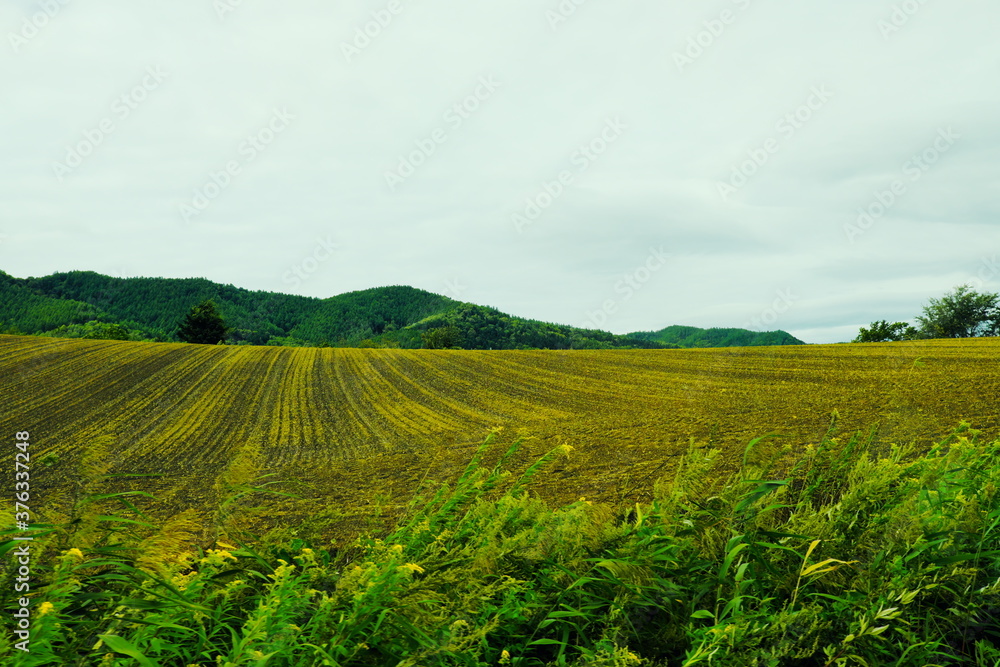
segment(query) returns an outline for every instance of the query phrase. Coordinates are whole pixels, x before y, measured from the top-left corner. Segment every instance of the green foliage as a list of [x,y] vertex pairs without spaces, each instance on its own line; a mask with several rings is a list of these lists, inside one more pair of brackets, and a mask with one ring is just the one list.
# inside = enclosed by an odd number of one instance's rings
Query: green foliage
[[940,299],[931,299],[928,305],[923,308],[923,315],[917,317],[923,332],[928,338],[959,338],[1000,335],[1000,295],[993,293],[978,293],[968,285],[961,285]]
[[0,271],[0,311],[3,315],[0,328],[9,333],[37,334],[62,325],[80,324],[102,317],[104,313],[92,305],[76,300],[53,298],[33,292],[21,281]]
[[[76,506],[95,508],[93,514],[35,530],[36,596],[32,604],[32,653],[16,651],[9,630],[0,637],[0,658],[10,665],[323,665],[343,667],[454,666],[789,666],[894,665],[900,667],[996,664],[1000,648],[1000,440],[987,445],[965,424],[928,452],[876,444],[873,435],[837,440],[835,419],[825,437],[786,467],[762,437],[749,444],[737,474],[712,484],[720,452],[693,444],[671,477],[657,483],[652,501],[624,510],[582,500],[553,509],[528,493],[533,478],[567,448],[558,448],[515,474],[520,442],[499,449],[490,437],[453,484],[422,487],[396,528],[345,542],[312,545],[299,538],[213,544],[191,551],[201,522],[196,516],[178,516],[155,528],[124,494],[101,494],[95,486]],[[1,545],[0,605],[12,609],[16,571],[9,556],[21,531],[6,529]],[[231,514],[239,505],[228,499],[221,502]],[[107,505],[116,500],[125,508],[115,513]]]
[[91,321],[83,324],[76,324],[64,325],[40,335],[50,337],[135,341],[144,341],[157,340],[138,329],[133,329],[121,324],[96,321]]
[[70,299],[85,303],[105,314],[101,319],[120,323],[143,331],[149,336],[172,336],[179,320],[187,314],[193,304],[208,300],[216,303],[223,318],[233,327],[232,341],[263,345],[271,336],[284,335],[312,308],[320,303],[320,299],[240,289],[230,285],[222,285],[203,279],[115,278],[88,271],[75,271],[17,281],[31,292],[56,300]]
[[861,328],[859,334],[852,342],[858,343],[879,342],[887,342],[918,339],[921,335],[917,329],[905,322],[896,322],[891,324],[884,320],[880,320],[872,323],[869,328]]
[[513,317],[494,308],[465,303],[456,306],[445,313],[425,320],[417,325],[432,329],[449,328],[448,337],[454,336],[458,345],[466,349],[493,350],[522,349],[659,349],[674,346],[593,330],[587,330],[561,325]]
[[198,344],[219,344],[224,342],[228,335],[229,331],[223,319],[219,314],[214,303],[209,299],[191,308],[178,330],[177,336],[183,342]]
[[427,317],[446,311],[458,303],[445,297],[411,287],[401,286],[391,286],[347,293],[321,301],[315,310],[292,329],[291,334],[304,340],[314,341],[344,339],[354,342],[388,336]]
[[423,332],[422,337],[423,347],[427,349],[450,349],[462,347],[462,339],[458,329],[452,325],[445,325],[447,326],[436,327]]
[[284,337],[276,336],[272,336],[266,343],[267,346],[299,347],[308,347],[310,343],[290,336]]
[[640,332],[629,334],[630,337],[688,348],[788,345],[801,345],[805,343],[784,331],[757,332],[736,328],[714,328],[704,329],[696,327],[675,325],[655,332]]
[[878,342],[938,338],[962,338],[986,336],[1000,336],[1000,293],[978,293],[968,285],[960,285],[940,299],[931,299],[923,309],[923,314],[916,317],[920,327],[916,328],[904,322],[889,323],[884,320],[873,322],[869,328],[861,328],[859,334],[852,342]]
[[230,326],[229,342],[239,345],[256,345],[424,348],[424,332],[442,326],[454,326],[464,349],[558,349],[659,348],[676,346],[513,317],[491,308],[458,302],[443,296],[406,286],[389,286],[347,293],[326,299],[245,290],[200,279],[114,278],[91,272],[77,271],[21,280],[0,273],[0,312],[6,313],[5,330],[77,336],[69,326],[95,320],[123,325],[135,340],[165,340],[173,335],[178,320],[188,314],[192,304],[210,300],[217,304],[219,313]]

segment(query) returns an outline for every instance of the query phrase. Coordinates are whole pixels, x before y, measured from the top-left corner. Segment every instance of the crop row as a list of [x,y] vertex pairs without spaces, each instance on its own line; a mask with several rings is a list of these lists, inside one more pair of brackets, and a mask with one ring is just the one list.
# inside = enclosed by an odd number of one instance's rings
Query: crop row
[[451,351],[263,348],[90,341],[0,336],[0,425],[5,434],[29,429],[38,445],[36,455],[55,453],[61,458],[40,483],[54,495],[77,479],[83,453],[99,445],[107,451],[106,472],[163,475],[146,483],[168,506],[209,502],[221,478],[247,480],[263,472],[311,483],[310,494],[359,507],[378,495],[403,496],[427,476],[447,476],[489,429],[500,427],[533,436],[525,448],[529,457],[566,442],[576,448],[571,457],[553,466],[545,493],[560,501],[585,496],[623,496],[648,492],[654,478],[666,474],[691,439],[723,449],[726,465],[736,466],[748,440],[775,430],[785,437],[768,446],[786,445],[793,453],[821,438],[835,410],[845,432],[879,423],[883,440],[931,442],[962,419],[993,434],[1000,428],[1000,340],[984,339],[888,344],[692,350],[604,351]]

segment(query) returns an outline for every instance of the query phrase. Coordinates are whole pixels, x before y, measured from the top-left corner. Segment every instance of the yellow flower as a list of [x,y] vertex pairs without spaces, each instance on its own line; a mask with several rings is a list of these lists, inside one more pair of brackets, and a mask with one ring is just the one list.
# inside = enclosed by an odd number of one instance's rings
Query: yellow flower
[[399,566],[401,569],[409,571],[411,573],[422,573],[426,570],[420,566],[416,564],[412,563],[409,563]]
[[51,613],[54,609],[54,605],[48,601],[44,601],[39,607],[38,611],[38,615],[41,616]]
[[390,549],[390,552],[396,554],[402,554],[404,548],[403,545],[395,544],[397,545],[393,545]]
[[297,557],[297,560],[307,566],[317,564],[315,552],[310,548],[303,548],[301,551],[301,556]]
[[222,550],[208,549],[208,555],[201,559],[201,563],[220,566],[225,564],[227,559],[235,561],[239,560],[228,551]]
[[78,548],[72,548],[68,550],[63,554],[66,557],[71,557],[81,561],[85,558],[83,554]]
[[198,573],[194,571],[183,575],[179,573],[172,575],[171,580],[176,587],[181,590],[185,590],[186,588],[193,579],[197,577]]
[[510,657],[511,659],[510,653],[506,650],[502,650],[501,657],[499,663],[503,665],[510,663]]

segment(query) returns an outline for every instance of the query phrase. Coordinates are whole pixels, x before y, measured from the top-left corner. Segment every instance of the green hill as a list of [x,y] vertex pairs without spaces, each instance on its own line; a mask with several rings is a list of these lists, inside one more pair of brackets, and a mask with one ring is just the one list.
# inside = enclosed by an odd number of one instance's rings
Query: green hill
[[206,279],[115,278],[89,271],[73,271],[37,278],[18,279],[0,272],[0,321],[4,329],[38,335],[173,341],[179,323],[191,307],[207,299],[213,300],[232,332],[229,342],[236,344],[306,346],[384,346],[410,348],[423,347],[436,328],[440,330],[433,339],[467,349],[578,349],[675,347],[669,344],[514,317],[488,307],[457,301],[409,286],[381,287],[347,293],[325,299],[251,290],[215,283]]
[[[75,271],[19,281],[32,293],[49,298],[74,300],[89,304],[104,315],[100,319],[122,324],[157,339],[172,340],[178,323],[192,306],[206,299],[214,299],[227,323],[234,329],[234,342],[246,341],[252,344],[264,344],[273,336],[283,336],[318,307],[320,299],[237,288],[232,285],[221,285],[202,278],[182,279],[154,278],[115,278],[88,271]],[[42,333],[37,328],[23,329],[27,333]]]
[[[309,315],[291,329],[290,334],[294,339],[318,343],[325,341],[339,344],[369,340],[419,341],[419,332],[408,336],[396,333],[429,317],[447,312],[461,303],[446,297],[408,286],[390,286],[351,292],[322,300]],[[420,345],[404,345],[411,348]]]
[[801,345],[805,343],[784,331],[757,332],[738,328],[714,328],[704,329],[696,327],[675,325],[653,332],[638,332],[627,335],[634,338],[687,348],[760,346],[779,345]]
[[55,328],[61,325],[80,324],[103,316],[99,308],[84,302],[67,298],[56,298],[36,293],[25,286],[24,282],[0,271],[0,329],[13,333],[37,333]]

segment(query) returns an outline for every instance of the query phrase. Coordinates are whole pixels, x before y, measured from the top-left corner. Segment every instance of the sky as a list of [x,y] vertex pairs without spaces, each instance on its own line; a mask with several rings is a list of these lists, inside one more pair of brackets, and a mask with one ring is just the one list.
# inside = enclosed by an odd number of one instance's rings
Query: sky
[[240,0],[158,3],[132,0],[9,0],[0,6],[0,124],[0,269],[18,278],[85,269],[115,276],[202,277],[240,287],[322,297],[376,286],[405,284],[530,318],[625,333],[677,324],[788,331],[810,344],[846,341],[875,319],[912,321],[924,304],[961,284],[1000,292],[1000,40],[1000,4],[990,0],[842,0],[836,3],[748,0],[681,3],[584,0],[506,0],[500,2]]

